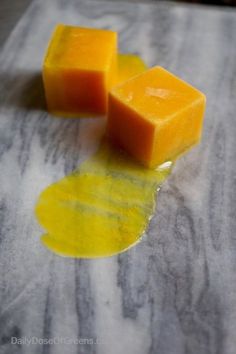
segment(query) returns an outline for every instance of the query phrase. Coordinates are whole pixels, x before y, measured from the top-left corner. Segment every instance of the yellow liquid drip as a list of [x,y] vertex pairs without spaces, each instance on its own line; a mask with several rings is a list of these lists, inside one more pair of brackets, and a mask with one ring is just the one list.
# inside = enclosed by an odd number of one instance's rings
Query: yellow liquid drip
[[131,54],[118,54],[118,79],[116,84],[122,83],[123,82],[131,78],[132,77],[137,75],[141,73],[147,69],[147,66],[139,56]]
[[64,256],[79,257],[83,258],[109,256],[119,253],[127,249],[139,241],[145,230],[154,211],[156,193],[158,188],[168,175],[170,171],[170,164],[163,165],[155,170],[148,169],[138,164],[121,152],[104,143],[94,156],[82,164],[76,171],[45,189],[40,196],[36,206],[36,214],[39,222],[47,232],[41,239],[44,245],[54,252]]

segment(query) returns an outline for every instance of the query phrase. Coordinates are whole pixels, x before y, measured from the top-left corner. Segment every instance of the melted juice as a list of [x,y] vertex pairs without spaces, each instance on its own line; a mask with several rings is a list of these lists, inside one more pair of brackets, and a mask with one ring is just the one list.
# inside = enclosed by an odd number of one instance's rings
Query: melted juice
[[114,148],[107,143],[103,143],[98,152],[92,157],[83,163],[76,171],[45,189],[39,197],[36,207],[36,214],[39,222],[47,232],[41,238],[42,243],[52,251],[63,256],[80,257],[95,257],[110,256],[124,251],[139,241],[144,232],[155,209],[156,193],[160,185],[170,173],[171,163],[167,163],[154,170],[147,169],[129,158],[126,154]]

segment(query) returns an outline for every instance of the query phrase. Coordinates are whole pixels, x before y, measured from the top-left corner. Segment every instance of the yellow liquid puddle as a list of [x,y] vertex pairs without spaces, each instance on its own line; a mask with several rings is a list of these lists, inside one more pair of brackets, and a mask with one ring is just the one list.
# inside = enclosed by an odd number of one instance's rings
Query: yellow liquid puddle
[[155,201],[156,193],[160,185],[170,173],[171,163],[167,163],[154,170],[147,169],[129,158],[122,152],[112,147],[107,143],[103,143],[98,152],[92,157],[83,163],[76,171],[45,189],[40,196],[36,205],[36,214],[39,222],[47,232],[41,239],[42,243],[52,251],[63,256],[78,257],[85,258],[111,256],[126,250],[139,241],[146,229],[155,209]]

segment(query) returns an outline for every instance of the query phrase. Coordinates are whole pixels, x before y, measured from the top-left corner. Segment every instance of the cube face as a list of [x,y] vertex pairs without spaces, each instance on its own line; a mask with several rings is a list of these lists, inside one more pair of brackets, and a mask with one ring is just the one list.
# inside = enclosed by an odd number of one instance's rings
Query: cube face
[[115,81],[116,77],[117,65],[116,61],[117,53],[117,33],[110,31],[100,30],[58,25],[54,33],[45,58],[43,68],[43,78],[48,108],[53,113],[71,116],[83,114],[105,114],[107,107],[108,91]]
[[203,118],[205,107],[205,96],[199,91],[170,73],[161,67],[155,67],[114,88],[111,93],[109,99],[108,130],[110,137],[146,166],[153,167],[161,164],[168,160],[173,159],[199,141],[201,134]]
[[107,101],[107,92],[106,75],[101,72],[87,72],[75,70],[68,70],[62,73],[62,80],[64,83],[65,105],[67,111],[74,113],[78,112],[78,108],[81,113],[90,113],[94,114],[98,113],[102,113],[106,111]]
[[154,143],[155,131],[155,127],[151,124],[145,120],[133,110],[129,108],[129,107],[112,95],[109,96],[108,121],[107,126],[108,134],[117,145],[122,147],[137,159],[145,164],[145,161],[151,160],[152,154],[152,147]]
[[172,119],[161,126],[157,127],[155,133],[155,137],[151,157],[147,165],[151,167],[157,166],[166,161],[175,160],[178,156],[182,154],[200,141],[201,137],[203,119],[205,108],[205,101],[206,100],[202,99],[186,109],[186,110],[177,113]]

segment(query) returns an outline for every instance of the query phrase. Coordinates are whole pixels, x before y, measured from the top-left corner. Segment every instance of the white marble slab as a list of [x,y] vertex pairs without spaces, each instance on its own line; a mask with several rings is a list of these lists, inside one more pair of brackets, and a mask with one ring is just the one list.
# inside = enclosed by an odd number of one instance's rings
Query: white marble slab
[[[117,2],[49,0],[35,0],[17,25],[0,53],[0,354],[37,354],[41,353],[60,354],[90,353],[111,354],[236,354],[236,214],[236,120],[236,14],[235,10],[228,10],[161,3],[151,4]],[[34,217],[34,205],[38,195],[45,187],[71,171],[95,151],[104,128],[104,120],[70,120],[56,119],[46,114],[40,75],[40,70],[45,48],[53,27],[58,21],[77,25],[112,28],[120,32],[120,50],[139,53],[149,65],[160,64],[204,91],[208,99],[208,103],[202,144],[180,160],[159,194],[157,210],[146,236],[140,244],[120,256],[95,260],[77,260],[58,257],[40,245],[41,229]],[[51,345],[32,344],[12,345],[11,337],[20,339],[45,338],[63,340],[68,343]],[[81,340],[80,344],[68,344],[69,340]]]

